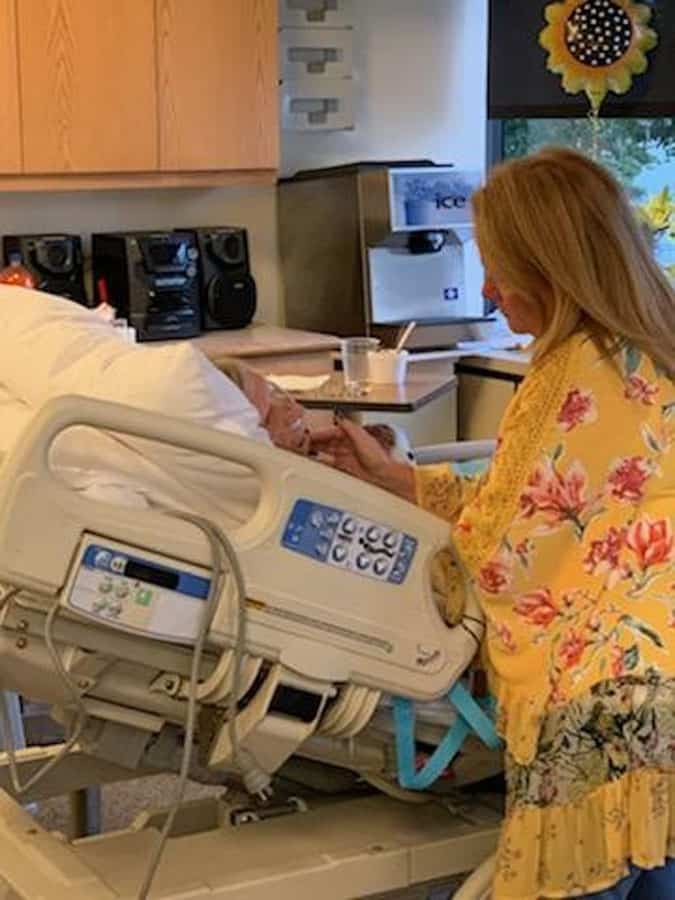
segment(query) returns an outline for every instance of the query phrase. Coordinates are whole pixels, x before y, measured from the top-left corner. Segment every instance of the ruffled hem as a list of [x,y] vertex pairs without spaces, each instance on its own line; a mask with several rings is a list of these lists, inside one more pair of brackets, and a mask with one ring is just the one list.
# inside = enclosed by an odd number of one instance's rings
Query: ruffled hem
[[565,898],[597,892],[613,886],[627,874],[630,862],[646,870],[662,866],[675,846],[675,770],[667,772],[644,769],[629,773],[570,804],[542,808],[531,806],[514,808],[508,816],[502,829],[493,894],[494,900],[539,900],[543,898]]

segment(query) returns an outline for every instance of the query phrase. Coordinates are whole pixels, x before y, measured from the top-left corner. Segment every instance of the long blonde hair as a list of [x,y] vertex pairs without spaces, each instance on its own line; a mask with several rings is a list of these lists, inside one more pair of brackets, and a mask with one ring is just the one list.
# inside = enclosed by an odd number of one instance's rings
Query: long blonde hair
[[562,148],[547,148],[535,154],[504,163],[493,170],[485,186],[472,196],[477,240],[484,262],[512,289],[545,304],[546,331],[535,341],[535,354],[540,356],[580,329],[586,329],[610,352],[624,339],[646,353],[672,378],[675,374],[675,290],[654,259],[651,250],[628,199],[618,182],[603,168],[576,151]]

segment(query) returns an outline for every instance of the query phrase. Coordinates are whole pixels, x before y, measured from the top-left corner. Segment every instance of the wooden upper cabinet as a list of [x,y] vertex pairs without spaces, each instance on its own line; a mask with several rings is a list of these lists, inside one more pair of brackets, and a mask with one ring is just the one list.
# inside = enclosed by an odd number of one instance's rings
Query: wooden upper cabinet
[[165,171],[277,169],[279,160],[277,29],[277,0],[156,0],[158,51],[160,168]]
[[[154,0],[16,0],[18,13],[22,124],[25,173],[72,173],[146,172],[158,169],[157,101]],[[185,0],[185,6],[191,6],[193,0]]]
[[277,29],[277,0],[0,0],[0,187],[9,190],[58,188],[66,184],[88,187],[239,183],[273,179],[279,160]]
[[21,169],[21,154],[17,42],[17,28],[15,10],[15,0],[0,0],[0,173],[18,173]]

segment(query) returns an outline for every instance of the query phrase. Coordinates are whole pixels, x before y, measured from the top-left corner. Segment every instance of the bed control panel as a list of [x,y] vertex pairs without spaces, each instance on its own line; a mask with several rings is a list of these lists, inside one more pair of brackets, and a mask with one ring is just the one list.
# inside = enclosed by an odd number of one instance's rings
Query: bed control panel
[[138,633],[160,640],[189,644],[195,640],[210,587],[209,571],[161,555],[91,535],[85,535],[79,549],[64,596],[64,603],[68,609],[119,629]]
[[411,536],[386,525],[361,517],[356,514],[303,499],[296,502],[285,526],[281,545],[287,549],[311,558],[318,562],[347,570],[359,575],[396,585],[404,584],[417,549],[417,540]]

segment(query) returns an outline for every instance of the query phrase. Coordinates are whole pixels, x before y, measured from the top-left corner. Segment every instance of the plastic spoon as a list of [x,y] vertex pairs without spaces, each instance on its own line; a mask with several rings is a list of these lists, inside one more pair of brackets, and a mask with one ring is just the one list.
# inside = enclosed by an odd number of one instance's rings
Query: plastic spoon
[[415,328],[417,324],[416,321],[413,320],[405,327],[398,340],[394,348],[397,353],[401,351],[412,332]]

